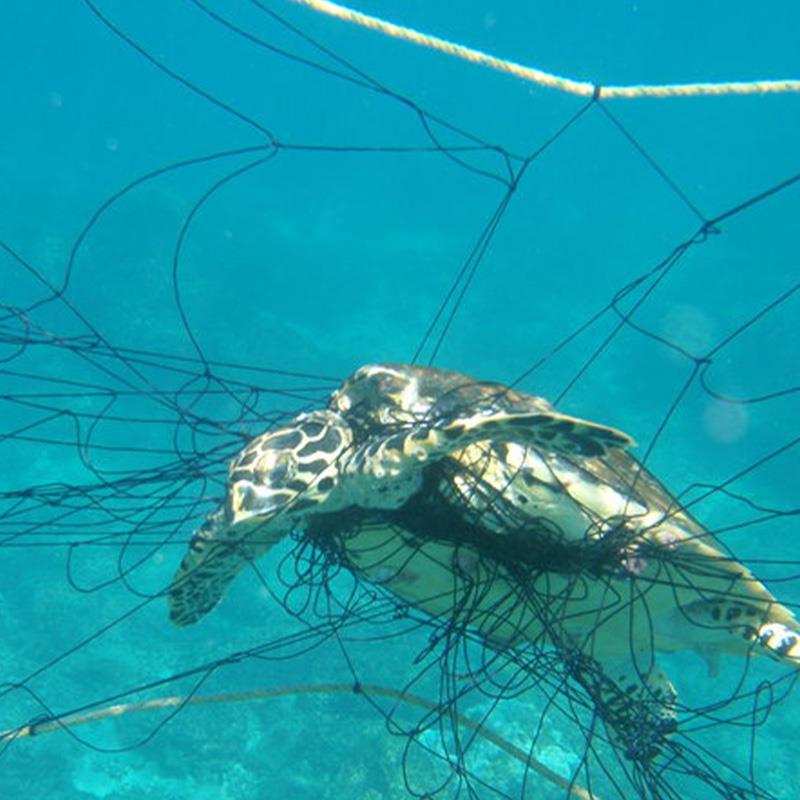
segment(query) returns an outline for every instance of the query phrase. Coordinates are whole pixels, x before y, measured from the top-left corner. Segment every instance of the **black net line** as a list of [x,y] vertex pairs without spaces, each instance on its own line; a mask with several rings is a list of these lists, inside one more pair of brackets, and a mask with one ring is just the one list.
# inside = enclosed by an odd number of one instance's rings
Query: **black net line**
[[[316,143],[284,144],[269,129],[166,66],[87,1],[92,13],[158,70],[264,135],[269,144],[233,149],[161,167],[121,189],[102,205],[76,238],[62,281],[53,282],[8,244],[1,244],[7,257],[39,282],[45,294],[27,305],[3,305],[4,379],[26,388],[2,393],[3,404],[35,412],[36,418],[3,430],[2,440],[60,448],[75,454],[92,479],[79,485],[59,481],[3,491],[2,547],[8,549],[65,548],[66,582],[79,593],[93,593],[119,582],[133,596],[134,606],[96,631],[98,638],[163,597],[166,586],[141,588],[132,579],[161,552],[173,556],[188,544],[192,528],[224,490],[224,466],[255,433],[289,422],[298,412],[322,405],[342,377],[283,371],[207,358],[181,305],[181,245],[206,201],[228,184],[289,151],[311,149],[333,155],[349,149]],[[578,725],[585,744],[573,779],[587,786],[595,774],[617,788],[620,798],[634,786],[641,797],[679,796],[672,774],[698,778],[721,797],[768,797],[755,778],[724,763],[732,778],[714,778],[713,756],[683,732],[665,746],[673,753],[667,766],[630,764],[612,748],[589,688],[574,676],[593,668],[556,660],[544,644],[523,655],[498,654],[466,627],[431,619],[356,582],[344,598],[328,586],[337,578],[349,579],[339,563],[302,540],[281,564],[291,572],[279,601],[297,618],[313,617],[304,634],[212,660],[202,666],[62,711],[27,685],[90,643],[95,634],[5,686],[4,696],[20,693],[34,700],[48,720],[183,680],[194,681],[189,696],[203,687],[206,676],[247,659],[289,659],[334,637],[347,655],[348,631],[398,617],[413,631],[428,631],[434,666],[421,668],[406,685],[410,689],[435,674],[442,707],[422,728],[402,726],[385,710],[389,731],[400,733],[407,754],[416,746],[421,731],[437,727],[443,762],[454,769],[432,793],[416,789],[404,756],[405,788],[416,797],[450,790],[468,797],[499,791],[468,766],[469,736],[464,743],[455,718],[447,715],[462,699],[452,679],[464,669],[492,699],[486,720],[503,698],[523,692],[515,687],[547,675],[544,702]],[[776,199],[791,202],[796,173],[707,218],[616,115],[595,98],[569,117],[528,155],[516,155],[471,135],[380,84],[293,26],[322,56],[335,57],[336,69],[302,58],[303,67],[389,96],[418,117],[431,146],[407,148],[408,154],[434,152],[506,189],[417,346],[415,359],[435,363],[514,196],[530,165],[587,114],[602,114],[647,161],[654,173],[701,222],[701,227],[660,263],[614,293],[607,304],[509,385],[522,385],[576,336],[607,316],[619,320],[555,399],[559,402],[623,331],[632,331],[675,350],[692,365],[685,384],[678,388],[640,460],[646,465],[687,392],[698,383],[706,393],[736,405],[764,403],[796,393],[799,386],[790,382],[763,395],[734,398],[709,386],[717,356],[756,325],[780,312],[800,284],[787,287],[703,353],[693,353],[637,322],[636,316],[688,254],[750,211]],[[195,350],[193,357],[112,344],[69,297],[71,277],[84,240],[113,203],[146,181],[178,170],[253,154],[259,156],[210,181],[186,214],[172,250],[172,284],[183,331]],[[738,724],[753,732],[795,678],[789,674],[745,688],[746,662],[740,687],[721,703],[684,708],[701,725]],[[87,368],[93,379],[67,380],[24,368],[25,359],[39,350],[73,357]],[[156,425],[171,430],[171,446],[115,445],[103,441],[103,429],[114,424],[147,430]],[[791,452],[798,440],[789,436],[779,447],[673,510],[676,515],[722,493],[748,472]],[[73,565],[83,551],[104,546],[117,549],[114,575],[85,583]],[[52,332],[45,314],[54,305],[63,306],[84,328],[79,334]],[[492,173],[474,168],[461,157],[478,149],[500,153],[508,171]],[[115,452],[156,457],[146,466],[133,470],[103,465],[103,454]],[[742,502],[764,511],[769,518],[790,518],[797,509],[772,507],[742,495]],[[491,676],[497,661],[507,659],[519,672],[495,685]],[[147,402],[162,418],[124,410],[124,398]],[[230,404],[229,418],[204,411],[204,402],[218,397]],[[178,713],[180,708],[153,727],[145,738],[119,749],[128,751],[151,739]],[[443,145],[436,133],[437,126],[470,142],[461,146]],[[246,33],[200,3],[193,4],[239,36]],[[757,520],[710,531],[724,548],[724,535]],[[482,599],[468,594],[464,617],[473,616]],[[547,620],[541,595],[524,598]],[[99,405],[85,412],[71,407],[94,396]],[[793,581],[784,568],[771,581]],[[261,37],[245,34],[260,47],[269,46]],[[287,26],[275,12],[253,4]],[[380,641],[382,634],[370,632],[368,641]],[[379,155],[389,151],[379,146],[368,152]],[[104,749],[81,737],[85,747]],[[536,723],[544,730],[548,711]],[[682,569],[666,560],[667,571]]]

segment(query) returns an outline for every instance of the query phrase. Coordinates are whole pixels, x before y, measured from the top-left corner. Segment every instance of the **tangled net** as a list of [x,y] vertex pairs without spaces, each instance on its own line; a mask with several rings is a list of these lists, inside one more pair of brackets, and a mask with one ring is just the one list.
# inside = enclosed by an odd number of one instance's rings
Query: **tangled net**
[[[797,407],[797,168],[791,132],[798,114],[793,96],[664,101],[618,106],[598,92],[570,99],[339,27],[291,4],[184,2],[163,13],[86,1],[62,21],[91,52],[90,65],[55,45],[62,29],[45,27],[46,70],[21,77],[48,109],[12,100],[30,134],[15,162],[4,162],[9,192],[0,239],[4,280],[0,348],[2,383],[2,655],[0,788],[9,796],[130,797],[199,796],[376,797],[789,798],[795,795],[790,743],[797,735],[792,665],[693,646],[658,658],[678,689],[675,720],[636,714],[620,723],[607,708],[607,665],[569,647],[558,634],[571,612],[531,578],[530,568],[616,593],[619,550],[565,549],[557,524],[541,531],[486,504],[525,552],[483,554],[486,569],[516,570],[520,594],[495,623],[513,628],[522,614],[541,621],[542,635],[507,647],[470,624],[485,600],[469,590],[455,613],[437,616],[353,572],[339,545],[376,520],[352,510],[299,527],[249,567],[213,613],[186,630],[169,626],[165,597],[195,529],[226,495],[226,465],[253,437],[321,407],[355,366],[374,361],[414,362],[456,369],[551,399],[562,411],[617,426],[640,442],[635,457],[672,489],[675,508],[701,519],[723,563],[742,562],[789,611],[798,601],[796,533]],[[390,533],[475,542],[486,532],[484,518],[432,503],[415,516],[378,515]],[[719,572],[648,551],[661,565],[657,582],[711,601],[718,593]],[[616,599],[615,613],[659,623],[659,610],[634,562],[626,579],[636,597]],[[19,15],[19,41],[43,23]],[[266,708],[225,702],[280,697]],[[476,466],[472,492],[487,491]]]

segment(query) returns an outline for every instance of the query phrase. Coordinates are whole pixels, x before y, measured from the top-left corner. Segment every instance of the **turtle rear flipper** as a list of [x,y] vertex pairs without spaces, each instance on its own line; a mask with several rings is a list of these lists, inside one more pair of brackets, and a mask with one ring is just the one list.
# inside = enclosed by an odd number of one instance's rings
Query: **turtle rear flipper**
[[789,610],[773,598],[764,599],[760,592],[747,595],[746,590],[754,586],[766,593],[766,589],[754,577],[750,582],[739,587],[739,591],[702,600],[681,607],[672,612],[674,628],[681,626],[685,640],[691,639],[697,647],[703,647],[706,652],[738,656],[763,655],[800,670],[800,624]]
[[756,652],[760,652],[780,662],[800,670],[800,631],[797,626],[791,627],[779,622],[768,622],[753,633],[753,640],[756,645]]
[[[631,605],[630,613],[613,614],[613,607],[605,614],[603,628],[595,634],[595,646],[600,645],[610,651],[627,641],[633,628],[644,649],[652,646],[661,651],[696,650],[713,665],[719,655],[746,656],[759,653],[800,669],[800,624],[790,609],[780,603],[762,582],[743,564],[726,552],[711,533],[696,520],[676,497],[672,496],[645,467],[621,449],[613,449],[601,459],[586,459],[578,472],[582,481],[563,471],[557,462],[550,465],[579,506],[606,522],[598,527],[600,543],[619,538],[618,568],[615,577],[605,578],[613,588],[606,597],[620,596],[619,608],[624,602]],[[606,501],[612,494],[623,499],[627,490],[631,494],[622,507]]]
[[790,609],[779,602],[759,579],[743,564],[723,552],[715,545],[713,536],[689,516],[679,509],[644,526],[634,537],[635,553],[643,567],[639,583],[643,598],[651,597],[651,606],[662,609],[661,619],[654,624],[657,647],[664,650],[694,648],[711,655],[717,654],[747,656],[753,653],[765,655],[800,669],[800,624]]

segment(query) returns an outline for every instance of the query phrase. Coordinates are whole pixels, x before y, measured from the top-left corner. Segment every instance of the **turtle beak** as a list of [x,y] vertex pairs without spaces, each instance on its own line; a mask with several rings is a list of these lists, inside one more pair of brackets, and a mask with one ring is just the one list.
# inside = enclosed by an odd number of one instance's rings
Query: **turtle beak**
[[302,492],[283,488],[273,488],[269,486],[258,485],[248,481],[240,481],[229,495],[228,501],[229,505],[228,514],[230,520],[242,521],[256,517],[263,523],[270,522],[274,518],[280,516],[282,512],[290,510]]

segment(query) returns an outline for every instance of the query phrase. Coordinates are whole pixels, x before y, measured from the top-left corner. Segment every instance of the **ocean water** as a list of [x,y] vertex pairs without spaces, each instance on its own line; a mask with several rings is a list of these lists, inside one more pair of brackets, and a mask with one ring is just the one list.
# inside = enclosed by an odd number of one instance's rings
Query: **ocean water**
[[[361,363],[418,359],[549,397],[564,411],[624,429],[638,441],[637,454],[694,513],[788,605],[800,601],[797,505],[800,326],[798,247],[798,94],[608,101],[593,104],[334,20],[284,0],[5,1],[0,9],[0,301],[3,307],[0,346],[0,729],[15,729],[34,720],[158,698],[361,681],[441,699],[453,690],[423,657],[430,629],[367,611],[370,601],[346,574],[316,574],[310,588],[285,589],[308,564],[286,540],[239,578],[218,608],[194,628],[170,625],[162,595],[194,529],[221,497],[227,461],[250,436],[315,405]],[[332,690],[254,702],[222,703],[134,713],[2,744],[0,796],[11,798],[248,798],[563,797],[568,795],[483,739],[470,750],[468,783],[437,755],[453,743],[435,724],[408,744],[422,711]],[[433,3],[372,0],[358,9],[522,63],[604,85],[800,77],[795,42],[800,12],[787,2],[763,10],[731,3]],[[723,659],[715,677],[697,652],[664,662],[678,684],[697,763],[737,778],[747,797],[793,798],[793,744],[799,735],[792,675],[776,664]],[[545,714],[545,695],[504,690],[495,701],[469,694],[458,709],[602,797],[735,796],[671,772],[659,790],[636,783],[618,763],[605,772],[586,753],[586,733],[568,715]],[[691,710],[751,690],[738,704],[700,717]]]

